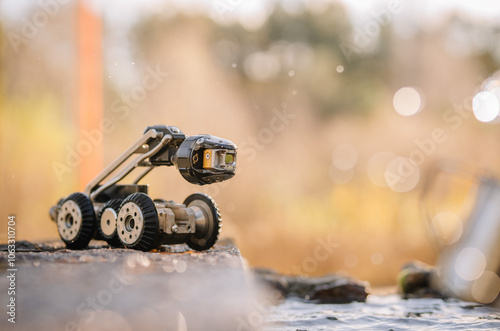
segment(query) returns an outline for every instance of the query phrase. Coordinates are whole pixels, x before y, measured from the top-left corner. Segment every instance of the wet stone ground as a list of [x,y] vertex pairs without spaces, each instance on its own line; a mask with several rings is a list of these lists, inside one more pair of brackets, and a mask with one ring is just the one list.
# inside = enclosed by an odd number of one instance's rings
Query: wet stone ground
[[481,304],[465,302],[454,299],[424,298],[403,300],[396,294],[388,295],[369,295],[365,303],[355,302],[347,304],[312,304],[293,298],[287,300],[275,306],[270,307],[270,311],[266,314],[261,329],[268,331],[359,330],[383,330],[387,331],[412,330],[500,330],[500,315],[499,310]]
[[[146,253],[132,250],[111,248],[100,242],[92,242],[87,249],[79,251],[66,249],[60,241],[37,244],[22,242],[17,243],[16,264],[16,324],[8,323],[6,317],[0,319],[0,330],[216,330],[237,330],[248,309],[252,294],[250,281],[244,270],[242,258],[238,250],[230,240],[218,242],[213,249],[203,252],[192,251],[185,245],[164,246],[158,250]],[[0,262],[1,268],[0,289],[8,289],[8,280],[5,274],[7,267],[7,246],[0,246]],[[2,299],[7,293],[2,293]]]
[[[230,240],[221,240],[213,249],[202,252],[191,251],[186,245],[163,246],[157,250],[148,252],[111,248],[102,242],[94,242],[85,250],[67,250],[61,241],[40,243],[18,242],[16,246],[16,324],[8,323],[6,313],[0,320],[0,330],[76,330],[83,331],[118,330],[122,331],[173,330],[179,331],[190,330],[245,331],[258,330],[500,330],[500,311],[487,306],[450,299],[429,298],[403,300],[393,292],[382,294],[370,294],[369,283],[333,275],[317,278],[283,276],[268,270],[247,270],[239,251]],[[7,276],[7,246],[0,245],[0,297],[4,308],[8,300],[6,294],[9,283]]]

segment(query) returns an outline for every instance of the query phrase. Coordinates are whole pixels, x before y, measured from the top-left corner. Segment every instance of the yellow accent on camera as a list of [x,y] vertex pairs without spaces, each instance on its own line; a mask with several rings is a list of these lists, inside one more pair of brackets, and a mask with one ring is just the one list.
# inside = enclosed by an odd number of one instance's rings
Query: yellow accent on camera
[[209,169],[213,168],[212,155],[212,150],[210,149],[206,149],[204,152],[203,164],[203,168],[205,169]]

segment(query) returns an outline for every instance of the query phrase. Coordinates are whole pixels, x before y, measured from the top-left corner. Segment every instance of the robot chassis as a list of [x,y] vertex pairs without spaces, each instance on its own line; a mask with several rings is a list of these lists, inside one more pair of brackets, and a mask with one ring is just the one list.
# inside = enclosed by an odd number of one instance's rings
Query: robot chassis
[[[91,181],[85,188],[83,193],[74,193],[63,199],[50,209],[51,219],[56,222],[60,237],[69,249],[84,249],[92,239],[104,240],[112,246],[148,251],[163,244],[175,244],[186,243],[191,248],[198,251],[210,249],[217,241],[221,226],[221,217],[220,212],[214,200],[206,194],[196,193],[187,197],[182,204],[160,199],[153,199],[148,196],[148,185],[139,184],[142,178],[158,166],[176,166],[184,179],[193,184],[204,185],[223,181],[233,177],[236,169],[236,146],[231,141],[209,135],[198,135],[186,137],[176,126],[155,125],[146,128],[144,135]],[[138,167],[144,168],[132,184],[117,184]],[[133,154],[138,156],[132,159]]]

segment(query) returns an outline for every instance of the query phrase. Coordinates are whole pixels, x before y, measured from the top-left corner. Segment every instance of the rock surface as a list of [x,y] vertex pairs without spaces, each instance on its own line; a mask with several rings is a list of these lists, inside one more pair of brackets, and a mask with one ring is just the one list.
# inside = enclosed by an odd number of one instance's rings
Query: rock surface
[[365,301],[369,292],[369,283],[358,281],[351,278],[334,275],[329,275],[322,277],[306,277],[282,275],[271,270],[255,269],[254,273],[256,277],[261,283],[266,284],[272,289],[278,291],[284,298],[289,297],[296,297],[317,303],[349,303],[354,301],[361,302]]
[[409,298],[444,298],[444,297],[440,290],[433,286],[433,279],[436,275],[436,268],[419,261],[413,261],[404,265],[398,275],[398,292],[402,298],[406,299]]
[[[69,250],[59,241],[38,244],[21,241],[16,244],[16,324],[8,323],[5,317],[0,320],[0,330],[223,330],[237,330],[248,312],[249,303],[253,300],[251,287],[239,251],[231,241],[220,241],[213,249],[202,252],[191,251],[186,245],[163,246],[158,250],[147,252],[111,248],[102,242],[92,242],[86,250]],[[10,283],[5,275],[7,267],[7,245],[0,245],[0,288],[3,293]]]

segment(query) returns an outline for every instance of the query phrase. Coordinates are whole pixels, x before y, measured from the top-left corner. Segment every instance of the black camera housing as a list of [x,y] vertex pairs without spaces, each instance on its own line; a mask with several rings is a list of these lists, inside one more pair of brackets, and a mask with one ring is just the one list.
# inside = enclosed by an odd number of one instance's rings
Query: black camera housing
[[[236,146],[231,142],[225,139],[209,135],[198,135],[186,138],[179,147],[174,161],[181,174],[188,182],[201,185],[210,184],[223,181],[231,178],[235,175],[236,152]],[[234,155],[233,161],[234,165],[221,165],[223,168],[203,168],[204,160],[205,156],[204,152],[208,150],[222,150],[230,155]]]

